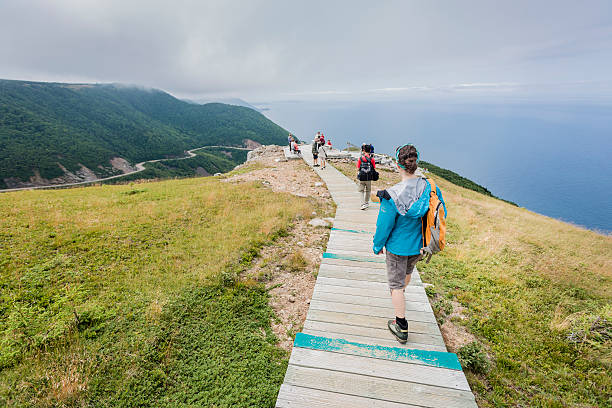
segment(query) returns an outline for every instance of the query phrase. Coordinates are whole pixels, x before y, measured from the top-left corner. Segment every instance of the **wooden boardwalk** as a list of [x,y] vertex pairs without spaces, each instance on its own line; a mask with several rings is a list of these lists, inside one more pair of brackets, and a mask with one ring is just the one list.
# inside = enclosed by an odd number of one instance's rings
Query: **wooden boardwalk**
[[[417,270],[406,290],[406,317],[409,322],[409,338],[405,346],[398,343],[387,328],[387,320],[395,317],[387,285],[384,256],[377,256],[372,253],[372,239],[378,211],[377,203],[364,211],[360,210],[360,199],[354,182],[328,164],[327,169],[313,168],[324,181],[338,207],[326,251],[323,257],[306,321],[302,332],[297,334],[286,374],[276,402],[276,407],[376,407],[380,408],[413,407],[477,407],[475,400],[455,354],[448,353]],[[303,158],[308,164],[313,164],[309,145],[301,146]]]

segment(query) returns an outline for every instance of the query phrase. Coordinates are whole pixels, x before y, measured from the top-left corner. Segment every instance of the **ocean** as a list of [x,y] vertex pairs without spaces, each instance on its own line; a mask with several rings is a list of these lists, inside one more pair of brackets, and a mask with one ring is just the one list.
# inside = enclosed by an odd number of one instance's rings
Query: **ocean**
[[365,142],[374,144],[376,152],[392,154],[398,145],[410,142],[418,146],[423,160],[454,171],[488,188],[494,195],[514,202],[532,211],[604,233],[612,233],[612,106],[591,104],[509,103],[470,104],[421,102],[323,102],[288,101],[256,104],[266,116],[304,140],[309,142],[318,129],[337,147],[344,148],[348,142],[358,145]]

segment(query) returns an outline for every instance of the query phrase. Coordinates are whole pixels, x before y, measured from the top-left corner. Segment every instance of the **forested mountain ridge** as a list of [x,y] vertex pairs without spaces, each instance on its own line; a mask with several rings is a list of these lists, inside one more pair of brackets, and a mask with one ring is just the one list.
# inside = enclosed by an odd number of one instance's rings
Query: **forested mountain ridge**
[[68,172],[100,177],[121,173],[109,162],[114,158],[123,158],[132,164],[153,159],[182,156],[186,150],[207,145],[243,146],[254,142],[264,144],[285,144],[287,132],[282,128],[252,109],[215,103],[200,105],[184,102],[162,91],[115,85],[45,83],[5,80],[0,80],[0,188],[19,186],[29,182],[44,184],[51,179],[64,176]]

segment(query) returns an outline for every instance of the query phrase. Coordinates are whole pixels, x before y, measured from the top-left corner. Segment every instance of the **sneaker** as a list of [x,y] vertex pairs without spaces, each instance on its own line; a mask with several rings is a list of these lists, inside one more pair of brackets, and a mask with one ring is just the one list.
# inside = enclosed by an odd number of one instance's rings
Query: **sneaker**
[[360,209],[363,210],[367,210],[369,208],[369,204],[362,204]]
[[408,335],[408,329],[403,330],[400,327],[396,322],[395,319],[393,319],[388,321],[388,327],[389,329],[400,343],[404,345],[407,341]]

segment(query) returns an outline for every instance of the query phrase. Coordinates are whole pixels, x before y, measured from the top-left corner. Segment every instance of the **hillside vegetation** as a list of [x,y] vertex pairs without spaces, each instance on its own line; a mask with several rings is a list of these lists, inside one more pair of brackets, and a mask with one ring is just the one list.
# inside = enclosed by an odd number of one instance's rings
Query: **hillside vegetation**
[[[428,290],[443,333],[450,333],[452,342],[458,342],[463,329],[476,337],[477,342],[459,350],[471,386],[481,407],[514,406],[545,407],[612,406],[612,248],[612,238],[537,214],[454,184],[440,177],[432,176],[443,192],[449,214],[447,220],[447,247],[428,264],[418,263],[424,281],[435,285]],[[397,172],[381,171],[381,180],[375,184],[381,188],[400,180]],[[333,163],[349,177],[355,178],[354,163]]]
[[112,157],[121,157],[132,163],[168,157],[181,157],[186,150],[207,145],[243,146],[247,139],[263,144],[285,144],[287,132],[257,112],[248,108],[215,103],[200,105],[179,100],[160,90],[147,90],[115,85],[84,85],[0,80],[0,188],[7,188],[6,179],[26,181],[38,171],[43,179],[51,179],[65,174],[60,165],[73,173],[84,165],[99,176],[106,176],[118,173],[108,162]]
[[273,405],[287,366],[287,353],[278,347],[269,322],[275,317],[268,305],[268,292],[256,281],[241,283],[236,278],[264,246],[283,236],[296,217],[307,218],[317,209],[315,201],[269,190],[257,183],[230,184],[211,177],[117,186],[104,186],[55,191],[28,191],[3,194],[0,203],[0,389],[0,406],[153,406],[160,407],[191,406],[248,407]]
[[[487,188],[478,184],[473,181],[462,176],[452,171],[421,160],[419,166],[428,170],[428,171],[449,181],[456,185],[472,190],[491,197],[498,198],[491,193]],[[517,204],[507,200],[501,199],[511,204],[517,206]]]
[[196,176],[204,176],[228,172],[238,165],[246,162],[247,151],[245,150],[222,147],[212,147],[195,151],[196,157],[185,159],[171,159],[150,163],[146,163],[144,171],[105,181],[103,182],[109,184],[123,183],[135,180],[152,179],[182,178]]

